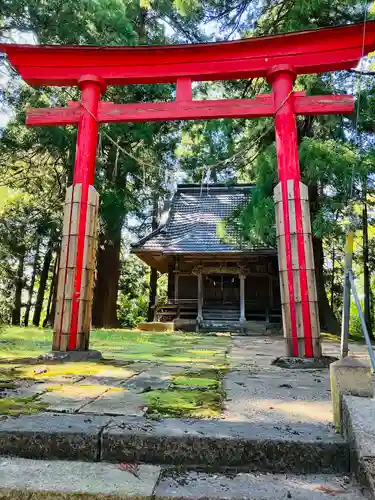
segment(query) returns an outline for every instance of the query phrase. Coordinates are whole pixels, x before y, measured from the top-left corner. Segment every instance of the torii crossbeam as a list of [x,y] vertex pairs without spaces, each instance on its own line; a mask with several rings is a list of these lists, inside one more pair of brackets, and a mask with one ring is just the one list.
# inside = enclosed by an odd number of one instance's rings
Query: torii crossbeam
[[[283,326],[287,355],[317,357],[321,355],[320,336],[310,218],[307,187],[300,182],[296,120],[296,115],[344,114],[354,112],[354,99],[349,95],[310,96],[292,90],[296,74],[325,72],[351,68],[375,46],[375,22],[368,22],[365,30],[363,24],[350,25],[228,42],[191,45],[136,47],[49,46],[1,45],[0,49],[7,53],[10,61],[29,85],[78,86],[82,89],[81,101],[68,103],[67,108],[33,109],[27,112],[27,125],[79,125],[73,184],[68,190],[65,205],[53,350],[88,350],[94,271],[98,196],[94,188],[96,151],[99,123],[210,119],[221,118],[255,118],[274,115],[279,181],[275,189],[275,197]],[[272,88],[272,94],[258,96],[254,99],[197,101],[192,99],[192,82],[234,79],[266,77]],[[167,83],[176,83],[176,100],[172,102],[121,104],[99,101],[107,85]]]

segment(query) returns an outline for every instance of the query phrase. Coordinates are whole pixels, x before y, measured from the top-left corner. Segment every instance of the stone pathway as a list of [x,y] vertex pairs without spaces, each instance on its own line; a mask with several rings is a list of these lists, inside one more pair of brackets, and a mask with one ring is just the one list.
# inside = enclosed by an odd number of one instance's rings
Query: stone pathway
[[[232,421],[242,421],[293,425],[297,423],[328,424],[332,422],[332,409],[329,372],[328,368],[315,370],[307,369],[287,369],[272,365],[274,358],[284,355],[284,342],[282,338],[274,337],[238,337],[233,339],[232,346],[228,359],[232,369],[225,377],[223,383],[227,398],[222,418]],[[335,342],[324,342],[323,350],[325,355],[334,356],[339,356],[339,344]],[[351,354],[366,358],[367,354],[365,346],[351,343]]]
[[78,498],[105,499],[164,500],[168,499],[183,500],[227,500],[231,499],[270,500],[292,499],[297,500],[328,500],[333,497],[337,500],[365,500],[362,489],[352,483],[350,478],[344,475],[313,475],[307,476],[288,474],[243,473],[229,475],[194,472],[173,473],[161,467],[141,464],[130,471],[116,464],[34,460],[0,457],[0,498],[17,499],[32,498],[33,500],[56,499],[73,500]]
[[[292,425],[300,423],[323,424],[330,424],[332,420],[329,373],[328,369],[315,370],[305,369],[291,370],[272,365],[273,359],[284,354],[284,340],[279,336],[260,336],[258,337],[232,337],[226,360],[231,370],[223,378],[223,388],[226,394],[226,399],[220,419],[228,421],[236,421],[280,425]],[[35,397],[37,401],[45,405],[47,412],[80,413],[114,416],[143,416],[147,410],[147,392],[165,390],[171,387],[174,376],[187,374],[197,368],[193,362],[189,364],[171,363],[166,359],[166,364],[136,361],[126,366],[103,366],[92,375],[86,376],[69,375],[57,377],[48,375],[50,365],[37,365],[34,371],[42,377],[35,383],[22,381],[17,389],[10,389],[2,396],[13,397]],[[332,342],[324,342],[324,354],[339,356],[339,344]],[[356,344],[350,345],[356,355],[366,357],[366,347]],[[225,359],[225,346],[219,346],[219,354]],[[211,348],[215,347],[215,337],[211,337]]]

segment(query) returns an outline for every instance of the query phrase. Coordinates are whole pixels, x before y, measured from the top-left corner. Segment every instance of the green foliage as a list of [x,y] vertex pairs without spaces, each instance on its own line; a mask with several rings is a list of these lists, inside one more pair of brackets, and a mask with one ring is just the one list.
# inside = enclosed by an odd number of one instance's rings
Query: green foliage
[[173,0],[173,4],[174,6],[183,16],[187,16],[188,14],[197,13],[202,10],[202,6],[200,1],[198,0]]
[[132,327],[141,322],[147,318],[148,302],[148,293],[149,271],[147,266],[135,256],[131,254],[124,258],[122,266],[119,285],[118,308],[118,318],[122,326]]

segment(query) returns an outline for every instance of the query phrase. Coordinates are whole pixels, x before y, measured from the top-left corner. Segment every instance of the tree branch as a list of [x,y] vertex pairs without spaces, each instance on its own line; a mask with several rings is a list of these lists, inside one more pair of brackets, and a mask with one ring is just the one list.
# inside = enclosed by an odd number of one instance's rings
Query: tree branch
[[375,71],[364,71],[353,69],[349,69],[345,71],[353,74],[357,74],[365,76],[373,76],[375,75]]

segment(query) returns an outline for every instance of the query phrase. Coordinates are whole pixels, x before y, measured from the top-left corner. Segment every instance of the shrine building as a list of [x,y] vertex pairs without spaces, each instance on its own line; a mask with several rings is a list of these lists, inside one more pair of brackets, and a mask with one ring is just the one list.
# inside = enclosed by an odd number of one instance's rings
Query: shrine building
[[155,321],[174,321],[174,329],[195,330],[225,330],[258,331],[281,323],[281,302],[276,248],[264,246],[250,246],[239,239],[228,221],[228,217],[250,198],[253,186],[248,184],[229,186],[222,184],[211,184],[203,186],[192,184],[180,184],[161,220],[160,226],[133,246],[132,252],[149,265],[162,273],[168,273],[168,295],[166,303],[155,304]]

